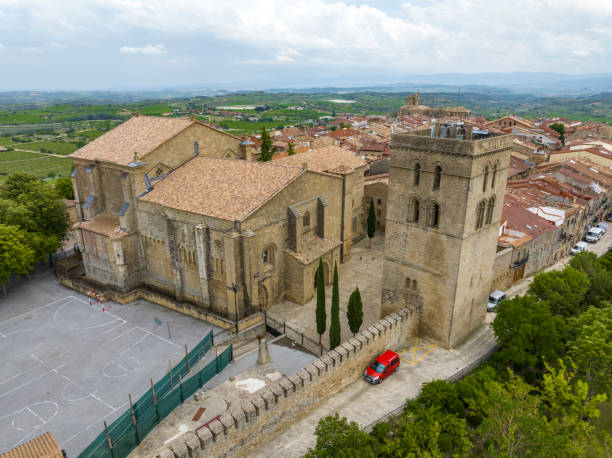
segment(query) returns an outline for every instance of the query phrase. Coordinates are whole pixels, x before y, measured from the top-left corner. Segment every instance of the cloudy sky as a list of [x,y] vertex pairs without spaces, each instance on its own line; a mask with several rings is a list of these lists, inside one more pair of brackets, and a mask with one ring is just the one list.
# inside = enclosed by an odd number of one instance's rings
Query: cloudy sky
[[405,81],[405,76],[410,74],[540,71],[571,73],[612,73],[612,0],[511,0],[507,2],[488,0],[364,0],[360,1],[284,0],[0,0],[0,90],[45,89],[128,89],[193,85],[230,88],[256,88],[363,84]]

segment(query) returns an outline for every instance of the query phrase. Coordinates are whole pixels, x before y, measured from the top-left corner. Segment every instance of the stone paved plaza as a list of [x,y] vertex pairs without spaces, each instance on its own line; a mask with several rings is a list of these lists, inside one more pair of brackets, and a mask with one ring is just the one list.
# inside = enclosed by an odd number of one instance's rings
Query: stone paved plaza
[[[338,266],[339,276],[340,315],[342,335],[342,341],[348,340],[353,335],[350,331],[346,315],[348,300],[355,287],[359,287],[362,299],[364,315],[362,329],[379,320],[381,300],[383,253],[384,249],[384,233],[378,232],[372,240],[371,249],[367,237],[358,242],[352,247],[350,260]],[[287,325],[298,331],[303,331],[305,335],[318,342],[315,317],[316,295],[310,301],[303,305],[296,304],[285,300],[269,308],[267,312],[269,316],[278,321],[285,321]],[[326,290],[327,329],[322,338],[322,344],[329,346],[329,329],[332,287],[330,284]]]

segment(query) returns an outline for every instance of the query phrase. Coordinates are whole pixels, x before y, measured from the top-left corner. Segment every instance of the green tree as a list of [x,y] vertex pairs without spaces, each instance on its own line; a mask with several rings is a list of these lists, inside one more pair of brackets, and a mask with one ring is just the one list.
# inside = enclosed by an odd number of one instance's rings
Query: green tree
[[259,159],[260,161],[265,162],[270,161],[272,157],[272,142],[268,132],[264,126],[262,129],[261,139],[262,143],[261,148],[261,153]]
[[472,447],[467,431],[465,420],[459,418],[455,415],[445,413],[433,407],[416,407],[407,409],[398,421],[399,424],[395,431],[384,440],[377,456],[386,457],[441,457],[446,455],[451,456],[467,456]]
[[554,123],[549,125],[549,129],[550,128],[558,132],[560,136],[559,138],[563,145],[565,145],[565,128],[564,124],[560,123]]
[[2,291],[6,294],[6,282],[13,273],[18,275],[27,273],[31,268],[35,261],[35,254],[29,245],[26,240],[27,236],[24,231],[17,227],[0,224],[0,283],[2,283]]
[[320,260],[316,275],[317,275],[317,293],[316,316],[317,332],[319,335],[319,344],[321,344],[321,338],[326,329],[326,319],[325,296],[325,286],[324,269],[322,259]]
[[349,325],[351,332],[355,335],[359,330],[363,322],[363,309],[362,300],[358,286],[350,295],[348,304],[347,309],[347,317]]
[[590,252],[582,252],[572,258],[569,264],[572,267],[585,273],[588,277],[590,282],[590,286],[585,298],[586,305],[594,305],[599,306],[602,302],[612,297],[612,272],[607,270],[605,266],[605,261],[600,261],[594,253]]
[[584,450],[592,437],[593,427],[588,420],[599,417],[599,411],[597,406],[606,400],[605,393],[589,397],[589,388],[586,382],[579,379],[573,371],[568,371],[562,361],[559,361],[559,368],[548,368],[548,372],[544,374],[540,390],[541,394],[541,413],[546,417],[545,440],[541,441],[541,452],[538,456],[573,456],[580,457],[584,455]]
[[570,266],[568,266],[560,271],[543,272],[536,275],[529,288],[529,293],[535,295],[539,300],[548,302],[552,314],[568,317],[577,315],[586,308],[586,295],[589,290],[590,284],[588,277],[585,273]]
[[578,373],[588,384],[593,393],[605,393],[612,398],[612,303],[607,302],[603,308],[591,307],[579,316],[568,321],[568,353],[576,367]]
[[454,385],[444,380],[434,380],[424,385],[419,396],[415,402],[424,407],[437,409],[445,413],[454,414],[463,416],[465,412],[464,406]]
[[371,249],[371,241],[375,234],[376,224],[376,216],[373,199],[372,197],[370,204],[368,216],[367,221],[367,233],[369,240],[369,246]]
[[[28,242],[35,250],[37,260],[52,253],[60,247],[68,229],[69,223],[69,218],[65,205],[60,199],[54,187],[46,185],[36,176],[25,173],[19,173],[10,176],[0,189],[0,218],[4,218],[0,222],[6,224],[15,224],[28,233]],[[16,207],[9,211],[5,210],[7,205]]]
[[290,143],[289,141],[287,149],[288,156],[294,155],[295,154],[294,145],[291,141]]
[[375,457],[375,440],[369,435],[361,430],[358,424],[353,421],[349,421],[344,417],[341,419],[337,413],[333,416],[329,416],[321,418],[315,430],[315,435],[317,439],[315,448],[309,449],[305,457],[310,458],[353,458],[351,457],[364,458]]
[[532,296],[528,295],[501,302],[498,308],[497,315],[492,323],[493,329],[501,348],[495,356],[504,363],[510,364],[517,368],[535,367],[541,360],[548,361],[555,361],[564,350],[563,336],[565,329],[565,324],[562,317],[552,315],[547,301],[538,301]]
[[69,177],[61,177],[56,180],[55,184],[55,188],[59,197],[63,199],[74,200],[74,192],[72,183],[72,179]]
[[539,413],[539,400],[537,396],[532,394],[533,388],[509,370],[509,379],[507,383],[492,381],[479,393],[483,398],[480,403],[484,410],[484,419],[482,423],[474,432],[475,439],[484,442],[492,456],[502,456],[506,457],[519,456],[542,456],[530,452],[536,447],[540,440],[540,434],[546,424]]
[[332,291],[332,298],[330,316],[331,314],[329,334],[330,349],[333,349],[340,345],[341,341],[341,329],[339,313],[339,294],[338,277],[337,264],[334,262],[334,267]]

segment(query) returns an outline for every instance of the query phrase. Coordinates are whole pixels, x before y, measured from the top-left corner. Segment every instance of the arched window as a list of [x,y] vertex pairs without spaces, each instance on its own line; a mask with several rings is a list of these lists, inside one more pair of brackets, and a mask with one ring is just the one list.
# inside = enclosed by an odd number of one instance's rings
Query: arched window
[[439,225],[440,209],[439,205],[435,202],[434,202],[429,205],[428,225],[430,227],[437,228]]
[[418,199],[414,198],[410,201],[409,207],[408,220],[408,222],[414,223],[418,223],[419,219],[420,207],[420,203]]
[[413,280],[412,283],[412,289],[416,290],[417,288],[417,280]]
[[493,188],[495,187],[498,165],[496,162],[493,167],[492,177],[491,184],[491,188]]
[[274,250],[272,246],[268,246],[263,250],[262,259],[264,264],[274,265]]
[[405,282],[405,288],[407,289],[411,289],[412,283],[411,284],[411,279],[408,277],[406,277]]
[[418,163],[416,163],[414,169],[413,185],[416,186],[418,186],[420,181],[421,165]]
[[477,207],[476,218],[476,229],[480,229],[483,225],[484,220],[485,208],[485,202],[484,200],[480,202],[479,202]]
[[433,190],[438,190],[440,187],[442,169],[439,165],[435,167],[434,175]]
[[488,201],[486,217],[486,224],[490,224],[492,221],[493,212],[495,204],[495,198],[493,195]]
[[489,172],[489,165],[486,165],[484,171],[483,188],[482,188],[484,193],[485,192],[487,187]]
[[306,227],[310,226],[310,215],[308,211],[306,211],[303,216],[303,226]]

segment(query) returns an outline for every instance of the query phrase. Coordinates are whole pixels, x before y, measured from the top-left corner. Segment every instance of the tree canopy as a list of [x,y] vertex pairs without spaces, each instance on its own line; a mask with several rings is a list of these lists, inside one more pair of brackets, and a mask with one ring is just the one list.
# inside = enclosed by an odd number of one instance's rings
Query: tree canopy
[[316,275],[317,277],[317,291],[316,316],[317,333],[319,334],[319,345],[321,342],[321,335],[325,332],[326,328],[326,320],[325,297],[325,287],[324,268],[323,263],[321,258],[320,260]]
[[338,277],[337,264],[334,262],[334,268],[332,290],[332,298],[330,314],[331,315],[329,333],[330,349],[333,349],[340,345],[341,341],[341,328],[339,314],[339,292]]
[[29,245],[26,240],[27,236],[25,232],[17,227],[0,224],[0,283],[2,283],[3,291],[5,290],[5,284],[12,274],[18,275],[27,273],[35,262],[35,255],[34,251]]
[[529,293],[533,294],[538,300],[548,302],[551,312],[556,315],[561,315],[566,317],[575,315],[586,309],[586,295],[589,290],[590,284],[587,274],[570,266],[558,271],[545,272],[537,274],[534,279],[529,288]]
[[363,306],[361,297],[358,286],[350,295],[348,304],[347,309],[347,317],[350,329],[353,334],[356,334],[359,330],[363,322]]
[[261,139],[262,143],[261,147],[261,151],[259,161],[266,162],[271,160],[272,156],[272,142],[268,132],[265,127],[262,128]]

